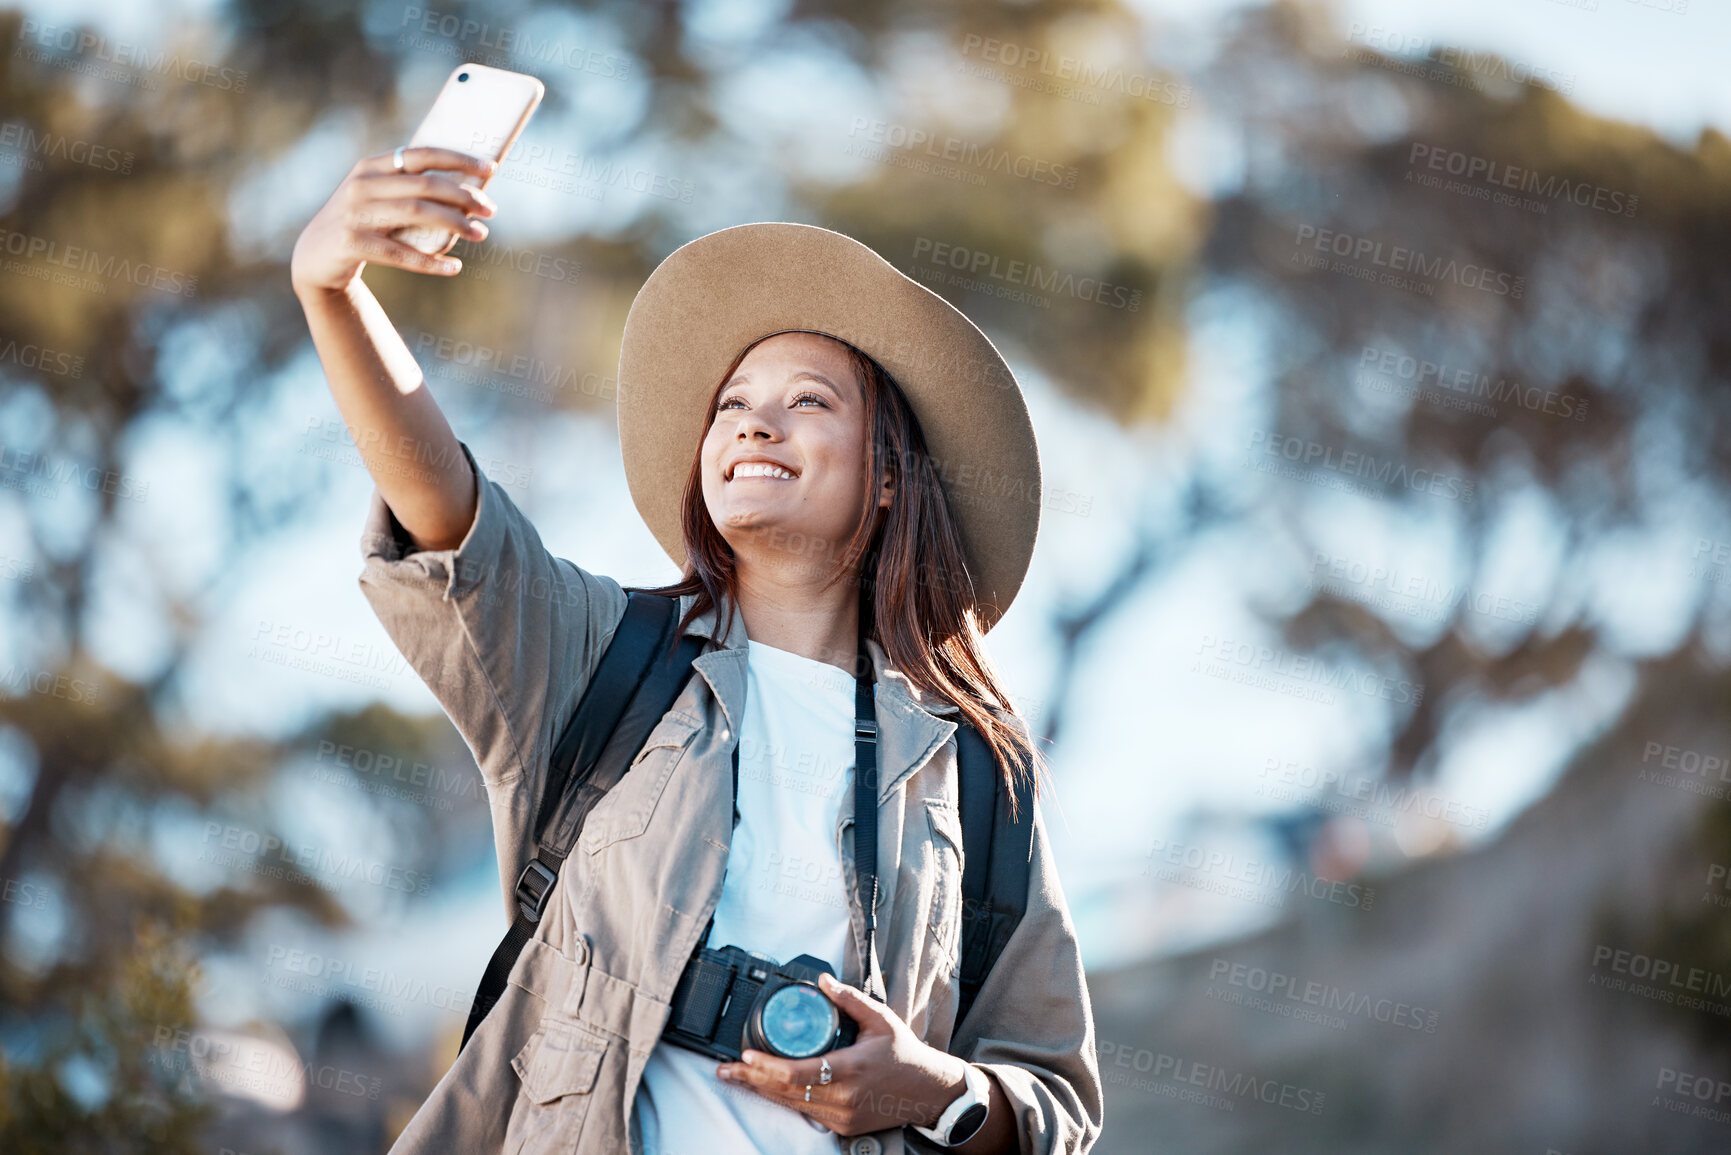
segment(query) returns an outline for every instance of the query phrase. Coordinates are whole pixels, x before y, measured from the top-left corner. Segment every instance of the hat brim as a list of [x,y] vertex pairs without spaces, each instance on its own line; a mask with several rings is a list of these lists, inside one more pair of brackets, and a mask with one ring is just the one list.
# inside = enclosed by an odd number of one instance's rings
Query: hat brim
[[854,345],[882,365],[900,386],[920,425],[952,515],[958,523],[983,631],[1003,616],[1023,582],[1037,535],[1042,494],[1038,450],[1024,397],[1011,369],[989,340],[964,314],[856,240],[820,226],[767,221],[726,228],[686,243],[661,262],[636,295],[625,322],[618,376],[618,420],[624,465],[632,498],[651,531],[676,565],[686,563],[679,507],[691,464],[707,425],[707,401],[740,350],[764,336],[786,331],[816,331]]

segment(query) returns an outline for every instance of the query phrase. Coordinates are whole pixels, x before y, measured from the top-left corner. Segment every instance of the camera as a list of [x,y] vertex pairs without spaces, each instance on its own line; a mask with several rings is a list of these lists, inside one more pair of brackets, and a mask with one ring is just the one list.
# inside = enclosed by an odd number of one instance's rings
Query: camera
[[795,1060],[814,1057],[853,1043],[858,1027],[816,984],[820,974],[835,975],[830,964],[804,953],[782,965],[766,955],[729,945],[714,949],[700,946],[693,954],[677,984],[663,1039],[719,1060],[738,1061],[746,1047]]

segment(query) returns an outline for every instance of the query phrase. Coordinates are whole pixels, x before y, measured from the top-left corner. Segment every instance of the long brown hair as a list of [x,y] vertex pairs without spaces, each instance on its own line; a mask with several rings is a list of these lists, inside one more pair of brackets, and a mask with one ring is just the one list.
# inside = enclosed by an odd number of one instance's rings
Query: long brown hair
[[[858,570],[862,579],[862,628],[885,649],[890,665],[922,691],[953,703],[984,739],[1009,790],[1013,816],[1016,779],[1027,780],[1037,798],[1041,757],[1028,733],[993,714],[1021,719],[985,649],[960,532],[929,456],[917,418],[891,375],[869,355],[843,340],[863,384],[870,429],[867,451],[867,482],[855,532],[846,543],[788,541],[790,549],[821,555],[817,563],[834,568],[831,584]],[[718,633],[725,637],[737,606],[737,571],[733,552],[709,515],[702,491],[701,446],[716,416],[716,400],[752,347],[772,334],[766,334],[742,349],[715,386],[682,497],[682,535],[688,560],[681,581],[646,591],[671,596],[696,595],[677,632],[681,635],[696,618],[725,602],[728,614]],[[878,498],[887,477],[894,480],[892,503],[879,518]]]

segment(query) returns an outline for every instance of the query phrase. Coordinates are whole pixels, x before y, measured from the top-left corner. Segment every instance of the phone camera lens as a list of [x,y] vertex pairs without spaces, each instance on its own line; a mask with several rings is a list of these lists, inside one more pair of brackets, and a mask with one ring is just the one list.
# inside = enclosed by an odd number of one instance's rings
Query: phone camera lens
[[465,72],[459,74],[457,78],[459,82],[465,82],[469,79],[470,73]]

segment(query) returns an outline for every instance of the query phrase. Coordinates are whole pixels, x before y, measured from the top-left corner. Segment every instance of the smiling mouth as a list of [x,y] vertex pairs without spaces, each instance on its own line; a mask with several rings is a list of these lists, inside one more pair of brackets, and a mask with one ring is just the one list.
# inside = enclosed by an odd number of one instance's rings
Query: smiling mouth
[[761,462],[744,462],[735,466],[728,480],[733,481],[750,479],[787,480],[795,479],[797,475],[781,467]]

